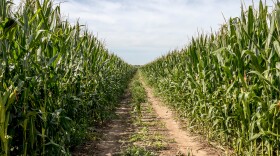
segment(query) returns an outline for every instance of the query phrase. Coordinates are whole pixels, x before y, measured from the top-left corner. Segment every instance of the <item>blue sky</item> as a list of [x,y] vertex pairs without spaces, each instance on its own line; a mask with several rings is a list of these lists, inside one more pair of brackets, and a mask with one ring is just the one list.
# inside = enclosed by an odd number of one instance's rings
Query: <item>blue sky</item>
[[[79,19],[81,24],[86,24],[88,28],[104,42],[110,52],[117,54],[127,62],[131,64],[145,64],[166,53],[174,49],[179,49],[187,45],[191,37],[196,35],[200,32],[208,33],[212,30],[217,31],[221,24],[225,23],[224,17],[226,18],[240,16],[241,0],[65,0],[56,0],[56,2],[62,1],[61,6],[62,15],[66,18],[73,22]],[[252,0],[243,0],[247,6],[252,4]],[[259,0],[253,0],[257,6]],[[272,2],[268,0],[268,4],[272,6]]]

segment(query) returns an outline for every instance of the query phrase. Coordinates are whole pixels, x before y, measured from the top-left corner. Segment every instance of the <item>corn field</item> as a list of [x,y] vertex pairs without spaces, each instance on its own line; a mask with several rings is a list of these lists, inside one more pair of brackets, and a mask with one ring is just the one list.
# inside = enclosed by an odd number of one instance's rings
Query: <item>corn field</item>
[[51,0],[38,1],[40,0],[28,0],[22,1],[19,7],[12,9],[13,3],[7,0],[1,0],[0,5],[0,102],[0,155],[70,155],[69,149],[85,139],[88,127],[106,120],[116,105],[116,103],[126,87],[135,70],[131,65],[129,65],[113,54],[109,54],[104,45],[83,26],[78,23],[72,26],[69,21],[63,19],[60,13],[60,5],[54,5]]
[[241,17],[230,18],[227,23],[222,25],[217,33],[205,34],[200,34],[198,38],[193,38],[189,44],[181,50],[175,50],[141,68],[143,73],[151,85],[156,88],[158,93],[183,116],[189,120],[189,127],[195,132],[204,134],[209,140],[213,140],[228,147],[238,155],[280,155],[280,33],[280,3],[276,4],[273,10],[269,12],[269,7],[260,0],[258,7],[252,6],[246,8],[242,6]]

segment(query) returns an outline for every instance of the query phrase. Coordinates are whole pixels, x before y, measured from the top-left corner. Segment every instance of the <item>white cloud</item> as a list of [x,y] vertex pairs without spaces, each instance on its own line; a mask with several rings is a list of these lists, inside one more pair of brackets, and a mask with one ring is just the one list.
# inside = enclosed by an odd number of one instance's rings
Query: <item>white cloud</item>
[[[241,4],[239,0],[155,0],[69,0],[69,1],[61,4],[61,11],[73,21],[77,19],[83,24],[87,24],[88,28],[102,40],[104,40],[109,50],[110,51],[122,57],[126,61],[132,64],[144,64],[165,53],[173,49],[182,47],[186,45],[191,37],[197,35],[198,31],[210,32],[212,27],[214,31],[218,30],[219,26],[224,23],[222,12],[227,20],[230,17],[235,17],[240,15],[240,10]],[[252,4],[252,0],[244,0],[247,5]],[[259,0],[254,0],[257,5]]]

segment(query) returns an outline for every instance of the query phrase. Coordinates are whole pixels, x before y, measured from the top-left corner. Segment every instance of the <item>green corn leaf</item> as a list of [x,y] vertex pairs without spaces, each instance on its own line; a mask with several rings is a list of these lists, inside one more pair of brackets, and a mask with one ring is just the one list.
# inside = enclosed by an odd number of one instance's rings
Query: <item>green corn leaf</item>
[[248,141],[249,142],[253,141],[259,138],[263,135],[263,133],[260,133],[256,134],[251,137],[250,138]]

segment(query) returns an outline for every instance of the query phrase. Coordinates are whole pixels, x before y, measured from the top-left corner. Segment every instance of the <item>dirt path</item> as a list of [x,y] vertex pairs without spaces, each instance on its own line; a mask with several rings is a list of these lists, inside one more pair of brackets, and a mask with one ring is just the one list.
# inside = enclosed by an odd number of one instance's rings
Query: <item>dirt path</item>
[[[142,114],[140,118],[133,113],[133,106],[131,100],[131,94],[129,90],[127,90],[116,110],[116,117],[103,127],[93,128],[96,133],[102,136],[98,139],[93,139],[92,141],[88,141],[82,145],[78,146],[72,154],[75,156],[112,156],[118,154],[122,151],[134,146],[142,147],[147,150],[156,153],[156,155],[165,156],[177,155],[196,156],[215,156],[224,155],[219,151],[205,143],[201,142],[201,137],[198,137],[187,131],[180,129],[181,124],[175,120],[176,117],[168,107],[164,106],[160,100],[154,96],[151,88],[145,83],[140,76],[140,81],[143,85],[147,93],[148,100],[146,103],[142,103],[141,110]],[[142,122],[137,123],[135,119]]]
[[85,143],[85,144],[78,147],[76,149],[73,154],[75,156],[111,156],[119,152],[120,152],[122,145],[123,145],[122,140],[127,140],[133,131],[133,128],[131,123],[131,119],[130,112],[132,111],[131,104],[130,106],[131,95],[128,90],[127,90],[119,106],[116,111],[116,117],[107,125],[101,128],[98,128],[98,132],[99,132],[103,135],[100,140],[94,141],[89,141]]
[[205,143],[198,141],[199,139],[189,132],[185,131],[180,128],[180,123],[175,120],[175,117],[170,109],[162,104],[162,103],[158,98],[153,95],[153,92],[151,88],[144,82],[142,78],[141,77],[141,81],[146,90],[148,98],[148,100],[152,105],[153,108],[162,122],[164,122],[171,138],[174,138],[175,142],[177,142],[179,148],[182,153],[186,155],[190,153],[190,150],[193,155],[198,156],[216,156],[223,155],[215,149],[216,148],[211,147]]
[[140,147],[144,147],[149,151],[153,151],[156,155],[161,156],[182,156],[182,153],[181,153],[177,143],[174,140],[169,134],[169,132],[165,125],[161,120],[153,109],[151,103],[149,102],[145,102],[147,103],[142,103],[141,108],[142,115],[141,120],[141,124],[136,124],[136,133],[142,137],[133,143],[135,145],[142,146]]

